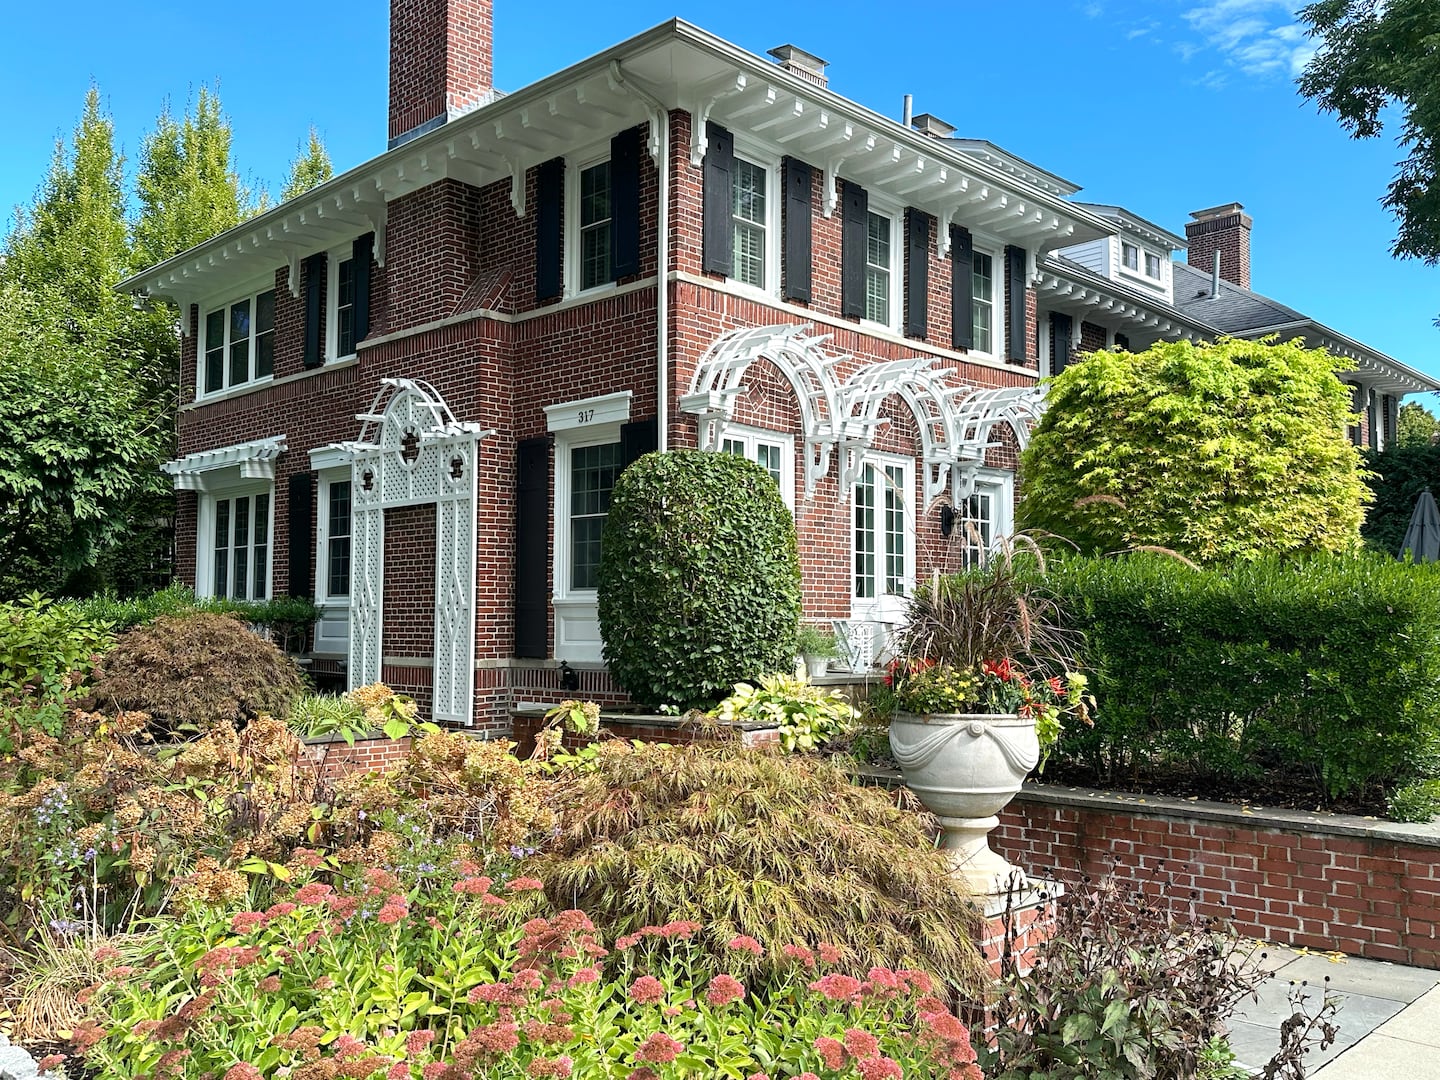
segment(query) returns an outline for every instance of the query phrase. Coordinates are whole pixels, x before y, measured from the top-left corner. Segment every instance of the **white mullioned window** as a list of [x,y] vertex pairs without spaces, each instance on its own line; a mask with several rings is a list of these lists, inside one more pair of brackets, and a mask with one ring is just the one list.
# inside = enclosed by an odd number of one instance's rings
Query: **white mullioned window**
[[914,579],[914,462],[908,459],[875,454],[863,465],[853,493],[853,596],[858,606],[889,596],[907,596],[912,590]]
[[341,359],[356,355],[355,305],[356,301],[356,277],[352,249],[347,245],[344,250],[330,253],[327,271],[327,358]]
[[567,557],[567,591],[594,590],[597,586],[601,552],[601,536],[608,514],[611,493],[622,468],[621,446],[618,441],[571,447],[569,451],[569,539]]
[[997,305],[995,296],[996,280],[994,272],[994,257],[989,253],[976,250],[973,254],[972,270],[971,313],[972,351],[988,354],[993,352]]
[[272,533],[272,489],[267,486],[262,489],[209,494],[202,497],[197,566],[197,591],[204,595],[244,600],[264,600],[270,596]]
[[744,457],[760,465],[775,481],[788,508],[794,509],[794,440],[792,436],[765,430],[731,427],[722,442],[720,451]]
[[1000,470],[984,469],[977,478],[972,494],[956,506],[953,540],[961,547],[961,565],[968,569],[985,565],[997,542],[1012,532],[1013,493],[1014,475]]
[[767,268],[769,245],[768,173],[765,167],[737,156],[734,160],[732,176],[733,262],[732,277],[741,283],[764,289],[767,285]]
[[199,343],[199,391],[201,395],[213,394],[273,377],[276,290],[267,288],[208,310],[201,320],[201,339]]
[[611,246],[612,197],[610,161],[604,160],[579,169],[578,192],[578,291],[585,291],[611,283],[614,279]]
[[866,299],[866,319],[885,326],[892,324],[895,307],[893,295],[896,275],[895,268],[894,219],[889,216],[871,211],[867,214],[867,236],[865,277]]
[[1123,241],[1121,247],[1121,261],[1124,268],[1135,272],[1139,272],[1139,250],[1137,246]]
[[1144,272],[1147,277],[1157,280],[1161,279],[1161,260],[1159,256],[1149,251],[1144,252]]

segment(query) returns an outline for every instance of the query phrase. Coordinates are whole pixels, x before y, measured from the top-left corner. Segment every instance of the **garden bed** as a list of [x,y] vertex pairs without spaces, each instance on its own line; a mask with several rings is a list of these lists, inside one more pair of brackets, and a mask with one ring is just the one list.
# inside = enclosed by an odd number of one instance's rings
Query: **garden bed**
[[[687,744],[712,739],[718,731],[737,734],[744,746],[776,745],[779,741],[779,729],[775,725],[750,722],[728,722],[714,721],[704,725],[694,723],[688,717],[620,710],[604,710],[599,717],[601,735],[652,742]],[[513,724],[512,733],[517,757],[528,757],[534,750],[536,736],[545,723],[545,715],[553,706],[541,703],[520,703],[512,710]],[[565,744],[572,747],[591,741],[589,737],[566,731]]]

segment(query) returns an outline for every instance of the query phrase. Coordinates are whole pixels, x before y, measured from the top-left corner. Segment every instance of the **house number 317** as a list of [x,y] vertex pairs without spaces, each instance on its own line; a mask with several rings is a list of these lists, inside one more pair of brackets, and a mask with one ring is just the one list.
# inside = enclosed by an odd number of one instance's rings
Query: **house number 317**
[[578,423],[583,424],[587,424],[593,421],[595,410],[593,409],[583,409],[578,411]]

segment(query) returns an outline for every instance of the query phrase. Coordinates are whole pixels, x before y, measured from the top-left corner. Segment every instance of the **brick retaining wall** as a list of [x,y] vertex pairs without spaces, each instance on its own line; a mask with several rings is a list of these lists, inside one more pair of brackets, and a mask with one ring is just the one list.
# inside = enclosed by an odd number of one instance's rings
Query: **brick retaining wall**
[[1145,890],[1195,897],[1199,913],[1229,920],[1242,932],[1282,944],[1326,950],[1440,969],[1440,828],[1381,822],[1355,817],[1245,808],[1223,804],[1111,795],[1077,789],[1029,785],[1003,813],[991,839],[994,849],[1029,872],[1065,878],[1112,873]]
[[383,771],[402,763],[407,757],[411,741],[408,737],[396,740],[381,736],[376,738],[358,739],[351,745],[338,737],[316,740],[307,740],[304,752],[318,768],[322,779],[333,781],[355,772]]

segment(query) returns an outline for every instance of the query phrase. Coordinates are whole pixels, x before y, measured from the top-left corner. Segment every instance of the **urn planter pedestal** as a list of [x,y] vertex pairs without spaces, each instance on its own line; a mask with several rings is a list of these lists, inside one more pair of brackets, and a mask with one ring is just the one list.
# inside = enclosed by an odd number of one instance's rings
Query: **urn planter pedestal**
[[1016,874],[1022,888],[1026,875],[990,848],[987,834],[998,825],[998,812],[1015,796],[1027,774],[1039,763],[1039,747],[1034,720],[1011,714],[916,714],[896,712],[888,729],[892,752],[901,769],[906,785],[939,820],[944,832],[941,844],[954,873],[977,894],[1003,893]]

